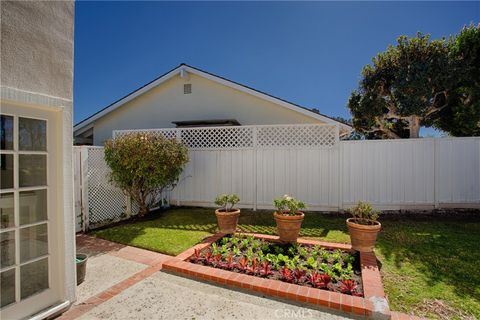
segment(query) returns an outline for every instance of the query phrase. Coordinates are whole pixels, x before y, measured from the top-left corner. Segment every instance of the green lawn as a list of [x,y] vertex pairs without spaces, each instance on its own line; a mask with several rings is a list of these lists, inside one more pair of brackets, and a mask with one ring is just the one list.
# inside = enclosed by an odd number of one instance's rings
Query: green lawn
[[[450,319],[480,318],[480,214],[476,219],[440,218],[424,217],[420,219],[387,217],[382,219],[383,229],[377,242],[376,253],[381,263],[385,289],[392,309],[395,310],[433,318]],[[216,222],[213,209],[187,208],[177,208],[153,216],[151,220],[124,224],[93,232],[96,236],[113,241],[169,254],[175,255],[190,247],[216,231]],[[335,242],[350,242],[343,215],[328,215],[316,213],[307,213],[302,227],[301,236]],[[239,223],[242,231],[269,234],[275,234],[274,222],[271,211],[255,212],[243,209]]]

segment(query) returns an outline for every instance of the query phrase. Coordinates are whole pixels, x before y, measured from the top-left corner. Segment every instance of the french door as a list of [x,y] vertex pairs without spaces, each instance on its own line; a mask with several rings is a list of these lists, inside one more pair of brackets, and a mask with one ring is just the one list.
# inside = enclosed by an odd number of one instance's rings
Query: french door
[[0,238],[1,242],[0,255],[0,267],[1,305],[0,314],[2,319],[18,319],[35,313],[61,300],[60,287],[62,280],[59,256],[61,247],[58,235],[59,231],[61,212],[59,212],[57,182],[59,136],[59,117],[56,112],[2,103],[0,120],[1,130],[0,155],[1,159],[0,196]]

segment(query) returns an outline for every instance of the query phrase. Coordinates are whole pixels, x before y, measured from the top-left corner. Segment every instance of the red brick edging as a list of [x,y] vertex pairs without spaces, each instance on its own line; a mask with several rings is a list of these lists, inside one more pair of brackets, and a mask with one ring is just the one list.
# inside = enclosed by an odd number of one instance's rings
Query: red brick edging
[[[376,319],[391,319],[391,314],[384,292],[381,277],[374,253],[360,253],[364,297],[357,297],[330,291],[307,287],[271,279],[267,279],[196,264],[186,261],[193,253],[195,249],[203,249],[224,236],[220,233],[207,238],[201,243],[187,250],[176,257],[163,263],[163,270],[189,277],[258,293],[270,296],[303,303],[323,308],[328,308],[357,316],[361,316]],[[299,239],[298,243],[318,245],[331,249],[352,250],[350,245]],[[253,236],[271,241],[278,241],[278,237],[257,234],[253,234]]]

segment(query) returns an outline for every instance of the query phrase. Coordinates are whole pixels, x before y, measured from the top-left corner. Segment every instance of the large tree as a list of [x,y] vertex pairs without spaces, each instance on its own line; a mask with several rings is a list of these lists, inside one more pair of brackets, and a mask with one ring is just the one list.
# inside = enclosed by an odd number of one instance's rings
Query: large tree
[[[455,135],[472,135],[475,131],[475,118],[478,123],[478,100],[472,100],[478,92],[478,84],[467,81],[470,75],[475,72],[473,65],[479,61],[469,53],[466,59],[465,52],[478,50],[478,39],[470,33],[478,36],[478,27],[470,26],[457,37],[452,39],[431,40],[429,36],[418,33],[414,38],[399,36],[396,46],[389,46],[386,51],[378,54],[369,65],[363,68],[359,89],[354,91],[349,99],[348,106],[352,114],[354,128],[368,137],[383,138],[417,138],[421,126],[433,126]],[[461,121],[468,117],[468,126]],[[465,130],[458,130],[459,125]]]
[[454,136],[480,136],[480,24],[476,26],[472,25],[463,29],[460,34],[449,43],[451,61],[456,64],[457,72],[455,73],[456,81],[451,81],[455,83],[449,95],[449,108],[444,108],[439,114],[437,118],[434,122],[434,126],[443,130]]

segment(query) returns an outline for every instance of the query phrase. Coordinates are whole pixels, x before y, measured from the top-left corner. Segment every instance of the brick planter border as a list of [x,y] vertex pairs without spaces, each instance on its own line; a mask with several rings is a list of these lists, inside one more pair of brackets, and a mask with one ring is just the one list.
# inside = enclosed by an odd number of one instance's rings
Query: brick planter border
[[[197,264],[186,261],[193,255],[194,249],[203,249],[224,236],[224,234],[218,233],[206,239],[201,243],[187,250],[175,257],[163,263],[163,270],[180,275],[192,278],[232,287],[243,290],[251,291],[265,295],[302,303],[321,308],[328,308],[338,312],[343,312],[358,317],[366,317],[372,319],[390,319],[391,315],[385,295],[381,278],[374,253],[360,253],[361,274],[363,285],[364,297],[358,297],[330,291],[292,284],[276,280],[257,277]],[[330,249],[352,250],[350,245],[302,239],[297,240],[300,244],[318,245]],[[277,242],[279,237],[259,234],[248,234],[272,242]]]

